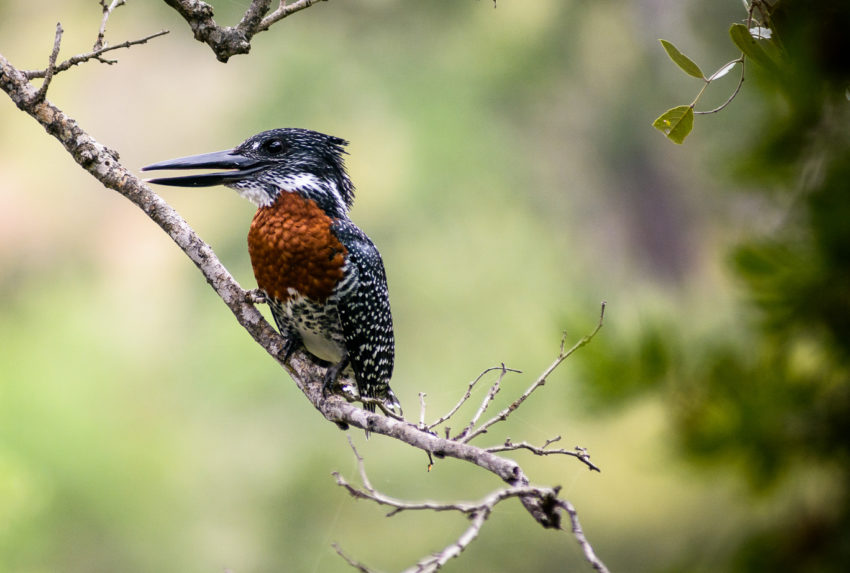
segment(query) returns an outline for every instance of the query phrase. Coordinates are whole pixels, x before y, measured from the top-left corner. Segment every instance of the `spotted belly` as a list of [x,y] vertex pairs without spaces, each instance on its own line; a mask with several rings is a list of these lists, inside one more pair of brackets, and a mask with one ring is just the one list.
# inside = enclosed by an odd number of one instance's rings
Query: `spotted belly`
[[285,335],[289,333],[296,333],[301,339],[307,351],[322,360],[332,363],[337,363],[341,361],[345,352],[345,341],[340,322],[335,306],[326,302],[318,303],[295,293],[291,293],[285,302],[274,301],[270,302],[271,310],[280,331]]

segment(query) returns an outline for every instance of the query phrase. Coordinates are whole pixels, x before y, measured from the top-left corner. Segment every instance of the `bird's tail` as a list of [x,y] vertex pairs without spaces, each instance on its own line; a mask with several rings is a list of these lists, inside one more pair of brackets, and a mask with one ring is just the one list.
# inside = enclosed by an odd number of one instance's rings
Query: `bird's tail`
[[[403,416],[403,412],[399,401],[388,385],[383,390],[377,391],[373,388],[368,388],[362,394],[363,397],[372,399],[363,403],[364,410],[374,413],[377,409],[377,404],[374,400],[380,400],[386,409],[399,416]],[[366,439],[371,435],[369,431],[365,430]]]

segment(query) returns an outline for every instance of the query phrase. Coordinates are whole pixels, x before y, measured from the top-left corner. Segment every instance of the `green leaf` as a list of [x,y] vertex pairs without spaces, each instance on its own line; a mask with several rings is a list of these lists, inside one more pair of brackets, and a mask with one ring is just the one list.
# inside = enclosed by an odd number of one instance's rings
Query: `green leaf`
[[779,72],[779,66],[776,61],[768,52],[764,46],[770,45],[770,40],[759,40],[755,39],[746,25],[742,24],[733,24],[730,28],[729,32],[732,40],[741,51],[754,62],[766,68],[772,72]]
[[670,109],[656,119],[652,125],[657,129],[664,133],[666,137],[675,143],[681,144],[690,132],[692,130],[694,117],[693,107],[688,105],[682,105]]
[[684,71],[688,74],[696,78],[705,79],[703,72],[698,65],[682,53],[671,43],[665,40],[661,39],[659,40],[669,57],[675,63]]

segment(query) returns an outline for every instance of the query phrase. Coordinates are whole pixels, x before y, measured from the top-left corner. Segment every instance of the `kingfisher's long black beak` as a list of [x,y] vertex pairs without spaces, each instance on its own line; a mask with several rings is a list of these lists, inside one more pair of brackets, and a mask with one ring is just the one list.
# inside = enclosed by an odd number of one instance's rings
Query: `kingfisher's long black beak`
[[227,150],[167,160],[143,167],[142,171],[173,169],[231,169],[226,171],[191,175],[148,179],[146,182],[163,185],[193,187],[203,187],[224,184],[242,179],[265,168],[269,164],[260,160],[247,157],[236,150]]

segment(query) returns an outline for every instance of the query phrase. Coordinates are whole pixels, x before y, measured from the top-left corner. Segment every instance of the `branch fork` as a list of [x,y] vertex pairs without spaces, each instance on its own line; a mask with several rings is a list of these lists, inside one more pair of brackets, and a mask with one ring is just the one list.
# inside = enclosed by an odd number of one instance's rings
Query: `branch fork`
[[287,4],[285,0],[280,0],[278,7],[270,14],[271,0],[253,0],[236,26],[221,26],[215,22],[213,6],[199,0],[163,0],[170,6],[188,23],[196,40],[206,44],[212,49],[217,59],[225,64],[234,55],[250,53],[252,36],[269,29],[272,25],[289,16],[324,0],[299,0]]

